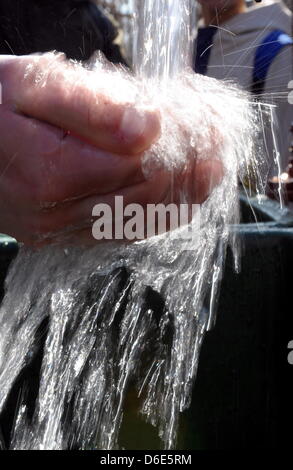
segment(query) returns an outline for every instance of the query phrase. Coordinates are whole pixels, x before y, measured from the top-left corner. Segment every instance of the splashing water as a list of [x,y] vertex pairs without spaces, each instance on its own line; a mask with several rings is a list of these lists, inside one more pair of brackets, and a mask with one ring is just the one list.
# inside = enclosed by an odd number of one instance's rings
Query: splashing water
[[181,2],[169,0],[165,1],[148,0],[143,2],[136,0],[135,21],[134,60],[136,75],[144,77],[154,78],[163,81],[175,76],[191,65],[192,54],[191,31],[191,2],[185,0]]
[[[0,412],[4,406],[14,382],[25,365],[31,362],[38,349],[40,336],[47,321],[48,330],[44,347],[39,389],[34,411],[30,410],[24,393],[21,400],[11,442],[11,449],[47,449],[88,448],[109,449],[118,448],[125,396],[129,383],[134,383],[142,402],[141,411],[147,420],[157,427],[165,449],[175,448],[179,414],[189,406],[204,333],[214,323],[217,294],[222,273],[226,247],[230,243],[237,255],[237,244],[231,226],[239,221],[238,196],[238,175],[247,168],[256,154],[261,165],[261,145],[257,137],[259,118],[258,108],[251,105],[246,95],[233,86],[195,75],[188,67],[190,59],[190,5],[188,0],[140,0],[136,15],[135,61],[137,78],[122,70],[110,68],[102,61],[96,62],[93,78],[115,101],[140,101],[154,105],[160,110],[162,118],[162,137],[143,157],[143,168],[147,176],[163,166],[170,171],[170,201],[190,202],[191,176],[185,169],[196,160],[215,158],[222,162],[225,172],[222,182],[202,205],[200,227],[194,219],[187,228],[198,232],[191,241],[177,235],[185,228],[128,245],[108,244],[88,249],[51,246],[36,252],[22,247],[6,279],[6,293],[0,312]],[[77,73],[83,81],[83,69],[76,65],[68,65],[67,74]],[[119,79],[119,97],[105,87],[105,83],[114,83]],[[53,56],[49,59],[51,70],[58,70],[58,60]],[[180,180],[179,197],[174,189]],[[39,79],[44,85],[46,75]]]

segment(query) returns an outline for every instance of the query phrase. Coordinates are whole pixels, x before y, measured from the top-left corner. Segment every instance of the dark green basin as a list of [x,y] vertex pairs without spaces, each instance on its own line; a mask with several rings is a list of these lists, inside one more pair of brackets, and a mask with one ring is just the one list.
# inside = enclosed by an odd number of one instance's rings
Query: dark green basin
[[248,198],[244,192],[240,192],[240,202],[241,224],[274,223],[279,226],[293,227],[293,211],[285,207],[281,208],[279,203],[264,196]]

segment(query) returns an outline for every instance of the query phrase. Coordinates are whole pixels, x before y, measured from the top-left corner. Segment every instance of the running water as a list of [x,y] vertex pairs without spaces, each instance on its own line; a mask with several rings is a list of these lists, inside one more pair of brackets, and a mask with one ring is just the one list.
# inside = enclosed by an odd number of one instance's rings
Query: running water
[[[11,440],[11,449],[114,449],[119,447],[119,431],[122,420],[125,396],[130,382],[134,384],[142,403],[141,412],[150,423],[157,427],[164,449],[175,448],[179,414],[189,406],[204,333],[214,324],[217,299],[227,244],[231,245],[238,261],[237,241],[230,227],[239,222],[238,193],[238,175],[250,166],[256,155],[255,169],[261,165],[261,144],[257,138],[259,111],[237,87],[194,75],[188,67],[190,59],[190,0],[139,0],[136,12],[135,58],[137,79],[123,70],[110,68],[104,61],[98,61],[92,74],[104,90],[105,84],[119,80],[119,98],[111,86],[105,90],[114,100],[137,100],[154,105],[160,110],[162,118],[162,137],[144,156],[143,165],[146,177],[163,167],[170,172],[170,201],[190,202],[191,181],[186,168],[196,160],[215,158],[222,162],[225,172],[222,182],[201,206],[199,227],[197,216],[191,223],[172,232],[127,245],[103,243],[91,249],[51,247],[37,251],[21,248],[6,280],[6,293],[0,312],[0,411],[4,406],[13,384],[23,368],[40,352],[40,338],[46,333],[38,394],[34,406],[23,391]],[[83,69],[76,65],[68,65],[66,74],[77,73],[83,80]],[[59,68],[58,58],[49,56],[51,71]],[[197,236],[189,238],[180,235],[187,230]],[[46,76],[39,77],[40,85],[45,84]]]

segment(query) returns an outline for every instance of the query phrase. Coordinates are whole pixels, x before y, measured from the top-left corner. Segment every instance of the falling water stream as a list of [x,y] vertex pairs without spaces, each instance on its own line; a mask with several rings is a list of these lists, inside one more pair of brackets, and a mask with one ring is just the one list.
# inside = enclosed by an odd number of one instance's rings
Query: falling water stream
[[[179,414],[190,406],[192,388],[196,375],[200,349],[205,333],[214,323],[219,285],[221,280],[227,244],[232,247],[238,265],[238,245],[231,227],[239,222],[238,179],[255,158],[260,168],[262,161],[261,145],[257,131],[259,124],[259,105],[253,107],[245,94],[232,85],[195,75],[189,68],[191,54],[190,19],[191,6],[188,0],[138,0],[136,9],[135,48],[135,77],[124,70],[109,68],[105,62],[98,60],[92,72],[103,83],[119,79],[121,94],[119,100],[123,101],[123,89],[130,89],[134,99],[158,107],[162,117],[162,136],[143,157],[143,168],[147,178],[160,167],[170,172],[170,200],[174,200],[177,186],[180,202],[189,202],[191,177],[186,168],[195,161],[214,157],[223,163],[224,178],[201,207],[199,224],[195,217],[187,227],[129,244],[97,244],[94,248],[52,246],[35,251],[22,246],[7,276],[5,297],[0,310],[0,411],[4,408],[13,384],[25,366],[39,354],[45,331],[38,393],[32,407],[24,388],[20,398],[10,445],[11,449],[119,449],[119,431],[123,417],[124,401],[130,382],[141,400],[141,412],[147,421],[156,426],[164,448],[175,448]],[[188,239],[179,235],[186,230],[197,235]],[[51,58],[52,66],[58,68],[57,59]]]

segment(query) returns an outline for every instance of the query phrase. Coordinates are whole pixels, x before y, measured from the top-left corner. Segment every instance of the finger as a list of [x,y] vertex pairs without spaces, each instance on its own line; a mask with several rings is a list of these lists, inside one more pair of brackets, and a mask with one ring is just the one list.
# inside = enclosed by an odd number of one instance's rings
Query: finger
[[197,159],[195,155],[191,152],[186,168],[182,171],[178,170],[169,175],[169,190],[167,197],[166,204],[173,203],[178,205],[182,203],[189,204],[202,204],[209,196],[212,192],[221,182],[224,175],[224,171],[222,162],[214,158],[201,159]]
[[122,197],[123,211],[125,207],[134,203],[140,206],[144,212],[147,204],[157,204],[164,200],[169,189],[169,175],[163,172],[158,174],[151,180],[136,184],[107,195],[98,195],[87,197],[81,200],[66,204],[62,206],[56,207],[50,211],[36,214],[30,229],[31,232],[35,234],[37,239],[41,236],[47,238],[59,238],[63,239],[66,233],[70,233],[93,225],[93,208],[99,205],[106,206],[110,210],[113,222],[113,228],[115,225],[115,220],[118,216],[117,210],[117,197]]
[[20,202],[22,206],[27,205],[31,210],[32,199],[37,209],[52,203],[59,203],[65,200],[80,198],[92,194],[101,194],[110,193],[122,187],[144,181],[144,177],[142,173],[140,156],[121,156],[102,151],[71,136],[64,136],[63,132],[53,126],[15,114],[9,110],[0,107],[0,130],[3,137],[0,143],[1,162],[0,179],[3,192],[4,186],[11,189],[11,198]]
[[[175,201],[171,192],[171,177],[170,172],[160,171],[149,180],[122,189],[110,194],[86,197],[82,200],[71,203],[55,208],[50,212],[39,215],[36,219],[35,225],[31,227],[32,232],[39,234],[43,234],[45,238],[66,239],[70,239],[70,233],[78,232],[92,225],[93,221],[92,213],[95,206],[101,204],[109,207],[113,216],[113,220],[115,223],[115,202],[117,196],[122,196],[123,200],[123,208],[132,203],[138,204],[144,211],[148,204],[159,204],[162,202],[167,206],[171,201],[180,204],[180,200]],[[193,171],[194,178],[193,181],[194,187],[191,201],[196,204],[200,204],[204,202],[214,189],[221,181],[223,177],[223,168],[221,162],[213,159],[214,160],[202,160],[197,162]]]
[[42,56],[25,56],[9,61],[4,74],[3,89],[3,102],[13,106],[18,112],[43,121],[68,131],[100,148],[110,152],[122,154],[138,154],[150,147],[160,134],[160,118],[157,111],[143,107],[136,107],[134,94],[129,92],[129,100],[125,102],[117,97],[113,98],[111,87],[121,86],[122,77],[108,84],[109,76],[104,74],[99,80],[99,73],[92,72],[71,64],[53,54],[46,54]]

